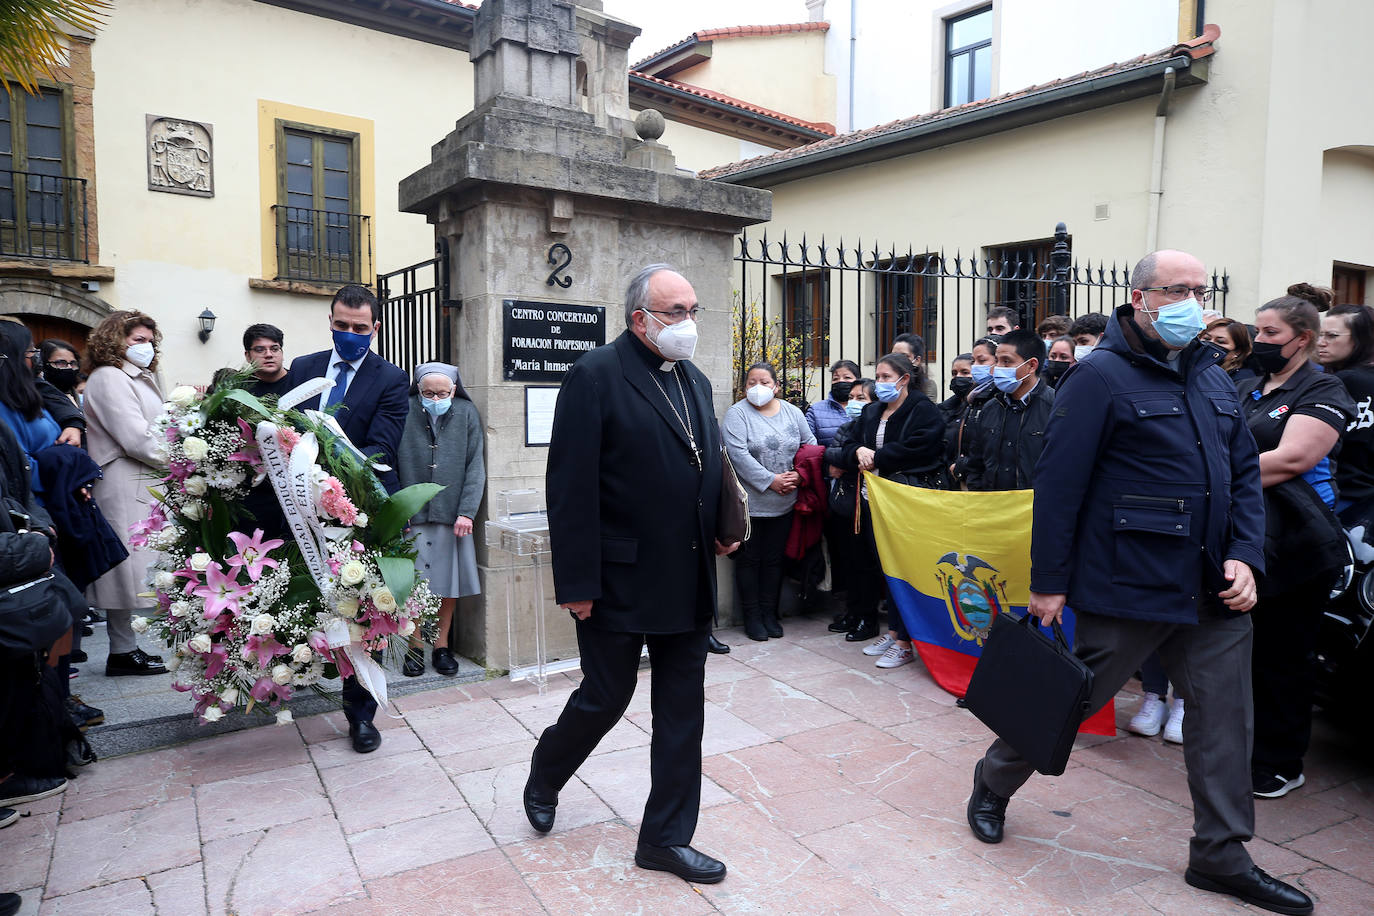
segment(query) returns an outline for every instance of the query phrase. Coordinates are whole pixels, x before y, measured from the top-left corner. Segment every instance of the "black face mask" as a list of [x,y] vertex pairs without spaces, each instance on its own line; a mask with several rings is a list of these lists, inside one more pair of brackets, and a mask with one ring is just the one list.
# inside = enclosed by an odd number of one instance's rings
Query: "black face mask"
[[1071,364],[1066,361],[1055,361],[1051,360],[1046,362],[1045,369],[1045,373],[1048,378],[1053,381],[1057,381],[1067,370]]
[[974,381],[971,377],[965,376],[953,378],[950,383],[950,387],[954,396],[961,398],[965,398],[974,387]]
[[855,383],[850,381],[839,381],[833,383],[830,392],[830,397],[834,400],[841,403],[847,402],[850,396],[853,387]]
[[54,368],[48,367],[43,372],[44,379],[61,391],[69,392],[74,389],[79,379],[79,370],[74,368]]
[[1284,356],[1281,350],[1293,341],[1291,339],[1283,343],[1257,342],[1253,344],[1252,353],[1257,363],[1266,374],[1273,375],[1283,371],[1292,356]]

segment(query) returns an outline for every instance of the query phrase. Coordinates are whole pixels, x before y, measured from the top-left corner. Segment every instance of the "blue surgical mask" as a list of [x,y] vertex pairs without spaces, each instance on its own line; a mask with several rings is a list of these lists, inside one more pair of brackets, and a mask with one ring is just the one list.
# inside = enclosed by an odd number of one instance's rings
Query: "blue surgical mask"
[[372,338],[371,334],[363,335],[331,328],[334,348],[341,358],[349,362],[355,361],[361,358],[368,352]]
[[1015,367],[997,367],[992,370],[992,382],[1001,391],[1008,394],[1012,393],[1021,385],[1022,381],[1017,375],[1018,370],[1030,360],[1027,360]]
[[421,398],[422,407],[431,414],[436,417],[442,416],[450,410],[452,403],[452,397],[440,399]]
[[1153,325],[1160,338],[1165,344],[1175,348],[1182,348],[1195,339],[1205,328],[1201,307],[1193,296],[1179,302],[1164,306],[1157,310],[1142,309],[1154,316]]
[[971,374],[974,381],[975,385],[984,385],[992,376],[992,366],[975,364],[971,368]]
[[851,400],[846,404],[845,409],[846,413],[851,419],[855,419],[859,418],[866,403]]
[[876,396],[878,400],[884,403],[888,403],[897,399],[902,391],[896,382],[876,382]]

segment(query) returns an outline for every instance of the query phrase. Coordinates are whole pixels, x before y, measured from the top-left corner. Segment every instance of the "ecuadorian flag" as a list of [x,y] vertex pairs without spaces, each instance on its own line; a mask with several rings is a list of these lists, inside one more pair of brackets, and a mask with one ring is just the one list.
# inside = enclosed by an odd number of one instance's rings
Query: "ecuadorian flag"
[[[903,485],[869,474],[865,475],[877,546],[889,590],[911,636],[916,651],[938,685],[956,696],[963,697],[995,616],[1010,611],[1025,615],[1029,598],[1031,525],[1033,510],[1033,490],[982,492],[941,491]],[[1113,736],[1117,733],[1112,702],[1082,724],[1080,732]],[[1062,627],[1072,644],[1074,618],[1066,607]]]

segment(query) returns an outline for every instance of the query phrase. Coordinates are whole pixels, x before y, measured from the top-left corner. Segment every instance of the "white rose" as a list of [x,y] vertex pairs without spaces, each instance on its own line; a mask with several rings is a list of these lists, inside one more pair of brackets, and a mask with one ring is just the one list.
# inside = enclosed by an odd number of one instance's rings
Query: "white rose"
[[395,612],[397,608],[397,604],[393,593],[388,589],[384,587],[374,589],[371,593],[372,599],[377,608],[384,613],[390,614]]
[[275,619],[269,614],[263,613],[253,618],[251,626],[251,634],[261,636],[272,633],[276,625]]
[[170,572],[166,571],[158,571],[155,575],[154,580],[154,584],[156,588],[164,592],[170,591],[175,586],[176,582],[174,575]]
[[197,399],[198,393],[194,387],[188,386],[179,386],[171,392],[169,399],[171,403],[181,408],[185,408],[191,405]]
[[200,520],[203,516],[204,511],[203,504],[195,500],[189,500],[182,508],[182,514],[188,518],[194,520]]
[[287,725],[293,722],[292,712],[288,709],[284,709],[276,712],[276,725]]
[[169,608],[169,613],[171,617],[178,618],[184,617],[189,610],[189,605],[184,601],[176,601],[171,604]]
[[358,512],[356,515],[353,527],[358,528],[364,528],[368,525],[369,518],[366,513]]
[[337,611],[342,617],[351,618],[356,616],[359,607],[357,599],[352,597],[339,600],[337,604]]
[[367,630],[365,627],[355,622],[348,623],[351,643],[361,643],[366,636]]
[[343,564],[340,570],[340,577],[343,584],[349,586],[357,585],[362,582],[366,574],[366,569],[360,561],[353,560]]
[[212,561],[210,556],[206,553],[202,552],[197,552],[190,557],[189,563],[192,569],[198,572],[205,572]]
[[203,716],[206,722],[215,722],[219,720],[223,717],[223,711],[217,706],[211,706],[204,711]]
[[206,478],[200,475],[194,475],[185,479],[184,486],[187,493],[193,496],[202,496],[208,491],[208,486]]
[[233,687],[229,687],[220,693],[220,698],[222,702],[232,705],[237,703],[239,696],[239,692],[237,688]]
[[141,634],[146,632],[149,627],[149,622],[147,618],[143,616],[134,616],[131,621],[131,627],[134,632]]
[[208,454],[208,443],[202,438],[195,436],[189,436],[182,444],[183,450],[187,458],[193,461],[199,461],[204,459]]
[[407,637],[414,633],[416,626],[414,620],[407,619],[398,627],[398,633],[400,636]]
[[295,646],[292,655],[292,660],[298,664],[309,664],[313,658],[313,652],[307,644],[302,643]]
[[198,653],[207,653],[212,647],[212,642],[210,636],[205,633],[199,633],[188,642],[189,648]]
[[293,676],[293,672],[291,668],[284,664],[278,664],[271,669],[271,677],[274,683],[281,685],[285,685],[290,683]]

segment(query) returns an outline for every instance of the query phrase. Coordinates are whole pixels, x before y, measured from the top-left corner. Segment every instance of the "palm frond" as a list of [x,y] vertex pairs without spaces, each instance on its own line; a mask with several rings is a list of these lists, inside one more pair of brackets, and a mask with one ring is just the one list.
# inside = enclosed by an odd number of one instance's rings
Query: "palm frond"
[[0,0],[0,83],[7,93],[12,94],[11,80],[26,92],[38,92],[37,80],[43,77],[54,78],[65,57],[64,43],[72,31],[96,31],[112,7],[112,0]]

